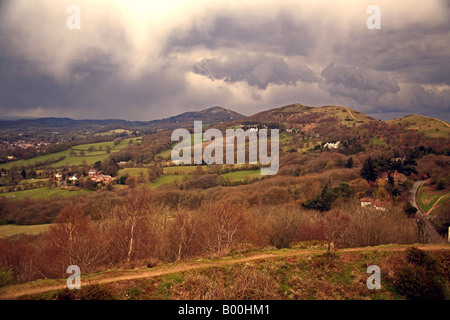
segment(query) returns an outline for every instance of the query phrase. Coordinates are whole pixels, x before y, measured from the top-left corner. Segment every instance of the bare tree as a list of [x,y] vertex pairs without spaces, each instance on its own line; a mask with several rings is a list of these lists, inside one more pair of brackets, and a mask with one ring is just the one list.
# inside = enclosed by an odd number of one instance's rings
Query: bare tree
[[175,216],[170,226],[166,236],[166,243],[168,251],[167,253],[170,258],[176,261],[179,261],[187,257],[191,254],[194,254],[196,250],[195,243],[198,231],[197,224],[198,220],[194,219],[192,212],[183,211],[179,211]]
[[94,270],[96,266],[100,265],[104,259],[104,249],[101,247],[103,242],[92,223],[89,216],[84,215],[79,205],[71,205],[62,209],[55,221],[56,225],[52,227],[46,235],[46,242],[44,248],[44,254],[48,259],[48,264],[57,267],[56,273],[65,273],[66,268],[70,265],[77,265],[84,270]]
[[346,228],[350,219],[349,216],[340,213],[339,209],[334,209],[326,213],[324,220],[324,226],[325,236],[328,244],[327,248],[327,252],[330,253],[332,244],[335,247],[341,244],[344,238]]
[[223,202],[208,205],[207,207],[201,210],[202,216],[200,225],[201,241],[203,249],[209,253],[218,253],[222,254],[227,253],[231,250],[234,245],[245,238],[242,231],[244,226],[244,209],[236,206]]
[[147,224],[148,217],[151,213],[150,198],[150,192],[148,188],[133,188],[126,196],[123,204],[118,207],[117,213],[121,224],[126,230],[125,235],[127,246],[126,261],[130,262],[133,258],[135,254],[135,250],[138,224],[142,223]]

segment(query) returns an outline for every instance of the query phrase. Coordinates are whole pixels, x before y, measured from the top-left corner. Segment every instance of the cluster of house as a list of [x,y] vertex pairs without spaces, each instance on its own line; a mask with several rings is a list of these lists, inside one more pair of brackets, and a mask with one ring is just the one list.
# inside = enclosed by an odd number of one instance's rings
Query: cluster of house
[[407,180],[407,176],[404,174],[400,173],[396,170],[395,172],[388,174],[390,173],[386,172],[382,173],[381,177],[385,180],[387,181],[389,177],[389,176],[393,178],[395,182],[404,182]]
[[[97,170],[95,169],[90,169],[88,175],[89,177],[92,181],[97,182],[103,182],[108,183],[113,181],[117,178],[115,178],[109,175],[103,174]],[[56,180],[60,183],[62,183],[63,175],[57,172],[54,176]],[[79,178],[77,174],[74,174],[68,178],[69,181],[74,182],[78,180]]]
[[100,174],[102,173],[94,169],[90,169],[92,170],[89,170],[89,176],[92,181],[97,182],[111,182],[117,178],[115,178],[111,177],[110,175]]

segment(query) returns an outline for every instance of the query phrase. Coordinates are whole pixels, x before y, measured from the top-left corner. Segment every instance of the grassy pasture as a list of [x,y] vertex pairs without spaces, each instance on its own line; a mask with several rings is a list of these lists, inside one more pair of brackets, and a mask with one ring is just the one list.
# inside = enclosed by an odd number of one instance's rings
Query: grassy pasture
[[158,180],[150,184],[151,187],[158,187],[162,185],[173,183],[176,181],[182,182],[183,176],[179,175],[163,175],[157,179]]
[[48,187],[39,188],[28,190],[17,191],[5,193],[0,194],[0,196],[3,196],[7,198],[14,199],[34,198],[39,199],[51,199],[49,198],[64,196],[64,197],[71,196],[75,196],[80,194],[92,192],[91,191],[81,190],[75,190],[73,191],[56,188],[49,189]]
[[239,181],[244,180],[245,177],[261,177],[260,171],[259,169],[257,170],[247,170],[230,172],[222,175],[225,179],[228,176],[230,176],[230,179],[234,181]]
[[[439,205],[446,201],[450,200],[450,194],[448,191],[444,190],[440,191],[436,190],[430,186],[427,186],[421,185],[418,190],[418,196],[417,200],[418,204],[423,212],[428,212],[440,198]],[[441,199],[440,199],[443,196],[445,196]]]

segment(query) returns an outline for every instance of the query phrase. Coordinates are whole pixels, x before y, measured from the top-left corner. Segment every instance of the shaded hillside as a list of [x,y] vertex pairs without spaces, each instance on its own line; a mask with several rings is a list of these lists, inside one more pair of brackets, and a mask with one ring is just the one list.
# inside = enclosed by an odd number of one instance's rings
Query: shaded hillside
[[193,125],[193,121],[201,121],[205,124],[209,124],[239,120],[245,118],[245,116],[234,111],[218,106],[199,111],[194,111],[182,113],[182,114],[159,120],[150,121],[150,124],[155,126],[158,128],[168,127],[172,127],[172,124],[189,124]]

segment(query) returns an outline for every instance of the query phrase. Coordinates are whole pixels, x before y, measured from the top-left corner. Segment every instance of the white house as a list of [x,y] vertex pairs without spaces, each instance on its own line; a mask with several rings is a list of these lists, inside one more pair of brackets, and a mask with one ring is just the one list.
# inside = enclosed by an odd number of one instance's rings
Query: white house
[[386,209],[386,202],[377,199],[375,200],[371,198],[362,198],[361,200],[360,198],[361,207],[365,208],[372,209],[379,211],[385,211]]
[[337,143],[329,143],[331,142],[324,143],[326,144],[322,147],[327,148],[336,148],[334,149],[338,148],[338,147],[340,143],[340,141],[335,142]]

